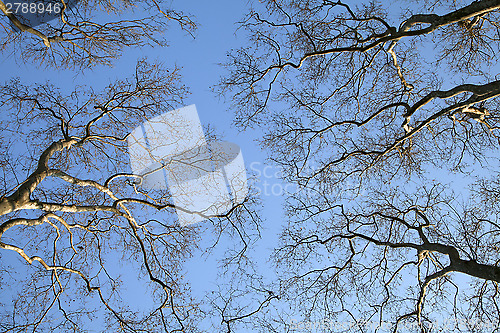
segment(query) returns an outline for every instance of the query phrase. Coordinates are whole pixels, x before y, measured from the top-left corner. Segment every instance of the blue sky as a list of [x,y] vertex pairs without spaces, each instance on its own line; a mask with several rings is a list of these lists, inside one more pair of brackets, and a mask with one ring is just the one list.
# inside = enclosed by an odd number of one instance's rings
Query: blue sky
[[[253,247],[252,254],[259,263],[261,272],[270,278],[273,274],[267,259],[276,244],[278,232],[285,220],[281,206],[283,202],[282,197],[278,195],[283,187],[274,175],[280,170],[266,161],[265,154],[256,143],[263,133],[256,128],[240,133],[233,125],[234,116],[229,105],[225,103],[223,98],[211,91],[210,87],[216,84],[224,71],[218,64],[225,61],[227,52],[240,46],[246,42],[244,36],[235,36],[236,22],[242,19],[248,8],[246,1],[217,0],[219,1],[174,1],[174,6],[194,16],[198,26],[196,38],[192,38],[174,26],[167,32],[170,46],[165,48],[145,48],[127,49],[111,68],[102,67],[78,73],[71,70],[40,69],[30,64],[23,64],[12,56],[4,55],[0,60],[0,69],[2,82],[14,77],[19,77],[23,83],[41,83],[48,81],[69,92],[79,85],[89,85],[96,91],[117,79],[126,77],[133,73],[137,59],[146,56],[151,60],[160,59],[168,68],[175,65],[182,68],[183,83],[190,88],[191,94],[186,100],[185,105],[196,104],[200,119],[203,125],[212,127],[224,140],[236,143],[241,147],[248,171],[255,174],[261,174],[260,180],[253,184],[262,192],[263,207],[261,213],[263,221],[262,239]],[[187,263],[186,270],[187,278],[191,283],[195,296],[201,297],[213,290],[217,290],[219,268],[217,262],[226,248],[226,244],[219,244],[217,250],[210,256],[197,255]],[[125,281],[129,287],[124,298],[139,307],[147,302],[146,296],[135,280],[126,276]],[[207,235],[202,235],[202,248],[210,245],[211,236],[206,229]],[[5,254],[5,258],[14,261],[20,260],[16,255]],[[126,271],[128,266],[117,263],[117,269]],[[463,188],[463,182],[456,182],[457,191]],[[213,318],[215,323],[220,318]],[[445,174],[450,179],[452,175]],[[467,279],[462,283],[466,285]]]

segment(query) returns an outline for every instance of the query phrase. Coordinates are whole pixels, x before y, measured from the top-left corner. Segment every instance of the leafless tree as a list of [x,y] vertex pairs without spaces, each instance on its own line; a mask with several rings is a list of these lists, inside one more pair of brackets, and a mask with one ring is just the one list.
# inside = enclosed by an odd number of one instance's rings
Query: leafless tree
[[23,22],[21,12],[16,13],[13,8],[9,9],[4,2],[0,1],[0,9],[3,14],[3,19],[0,23],[1,27],[2,40],[0,48],[4,53],[11,53],[24,61],[60,68],[90,68],[101,64],[110,65],[114,59],[120,56],[125,48],[153,45],[165,46],[167,42],[166,29],[171,22],[175,22],[185,31],[191,35],[194,31],[196,26],[189,16],[178,10],[170,8],[166,2],[161,0],[146,1],[112,1],[102,0],[92,1],[84,0],[71,7],[68,6],[68,1],[58,0],[53,4],[60,8],[60,13],[52,20],[37,26],[29,26],[30,22]]
[[254,321],[263,333],[282,329],[366,332],[380,331],[405,332],[457,331],[478,332],[496,332],[500,324],[498,285],[500,273],[497,176],[494,171],[498,164],[500,83],[498,75],[500,1],[367,2],[357,5],[342,1],[315,1],[275,0],[259,2],[241,23],[249,44],[229,54],[228,73],[220,85],[221,92],[231,97],[237,112],[237,123],[244,128],[256,127],[266,132],[262,144],[270,153],[270,159],[284,170],[284,180],[296,184],[296,191],[287,198],[288,220],[273,258],[278,272],[278,282],[268,288],[280,297],[274,311],[262,311],[262,316]]
[[[132,78],[112,83],[100,93],[84,86],[67,95],[50,84],[26,86],[15,79],[0,87],[1,138],[0,248],[4,257],[14,253],[19,260],[2,260],[2,286],[5,297],[2,301],[1,332],[85,332],[93,319],[95,328],[110,332],[199,332],[197,325],[203,310],[199,299],[192,298],[184,273],[184,262],[198,249],[201,235],[205,238],[213,234],[215,244],[220,237],[234,236],[238,239],[236,251],[228,253],[229,260],[243,260],[246,245],[251,239],[250,233],[257,230],[257,219],[245,203],[233,207],[227,214],[211,218],[209,223],[180,227],[175,219],[175,207],[167,190],[147,190],[138,185],[139,175],[131,175],[127,147],[127,135],[144,121],[179,106],[188,92],[181,83],[177,68],[169,70],[160,64],[140,60]],[[136,304],[123,296],[133,289],[122,284],[122,279],[133,279],[138,290],[151,292],[150,302],[141,301]],[[242,226],[251,220],[249,229]]]

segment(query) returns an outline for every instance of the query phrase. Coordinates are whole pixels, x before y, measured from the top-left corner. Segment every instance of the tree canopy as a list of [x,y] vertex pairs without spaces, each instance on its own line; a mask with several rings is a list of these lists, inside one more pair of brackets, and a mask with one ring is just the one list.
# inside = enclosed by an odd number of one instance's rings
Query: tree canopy
[[163,46],[167,45],[167,29],[171,22],[176,22],[186,33],[193,34],[196,28],[196,23],[189,16],[178,10],[172,9],[168,3],[162,0],[140,1],[75,0],[76,5],[70,6],[68,1],[58,0],[50,2],[62,9],[54,19],[34,27],[30,26],[30,22],[23,22],[22,12],[16,13],[13,9],[9,10],[5,3],[0,0],[0,9],[7,19],[0,23],[3,36],[0,48],[3,52],[12,52],[23,61],[58,68],[78,68],[83,69],[90,68],[100,65],[111,65],[114,59],[118,58],[127,47],[141,47],[149,45]]
[[278,278],[273,288],[282,301],[275,312],[268,310],[260,323],[269,331],[285,325],[291,330],[328,329],[328,323],[344,324],[343,331],[371,331],[378,327],[381,331],[404,332],[411,331],[434,332],[440,329],[436,323],[448,319],[448,331],[490,332],[499,325],[498,288],[500,273],[498,250],[499,216],[496,187],[498,183],[499,105],[500,84],[498,80],[499,20],[500,1],[391,2],[307,1],[281,0],[258,3],[241,23],[249,44],[231,52],[226,65],[228,72],[219,85],[220,91],[228,94],[237,110],[237,124],[244,128],[260,128],[266,133],[260,144],[269,151],[269,159],[284,169],[284,179],[296,185],[299,190],[289,195],[286,201],[288,220],[273,256]]
[[[183,84],[179,68],[142,57],[131,70],[128,78],[118,79],[101,89],[95,89],[90,83],[60,88],[57,82],[26,84],[16,77],[0,84],[0,145],[2,152],[0,159],[0,234],[2,291],[6,297],[1,301],[0,328],[1,332],[87,332],[94,329],[112,332],[197,332],[206,306],[192,295],[185,273],[186,261],[195,253],[211,252],[221,239],[236,239],[235,249],[225,244],[226,260],[238,262],[244,258],[247,245],[255,236],[260,221],[251,207],[251,198],[233,207],[223,215],[210,217],[207,223],[181,227],[175,217],[176,206],[168,189],[146,189],[140,185],[142,176],[131,172],[127,138],[133,130],[148,120],[184,105],[190,90]],[[34,27],[28,26],[10,12],[3,22],[3,51],[16,53],[30,66],[44,65],[57,70],[72,69],[84,72],[98,65],[112,65],[124,49],[134,46],[156,45],[165,47],[167,26],[173,21],[190,34],[196,26],[191,18],[161,2],[81,1],[75,6],[68,8],[62,0],[60,17]],[[132,293],[149,293],[149,301],[134,302]],[[200,246],[201,235],[214,246],[209,248]],[[207,141],[213,140],[217,135],[208,130]],[[5,4],[0,1],[0,7],[6,14]],[[18,261],[11,260],[13,254],[17,255]]]
[[[84,332],[96,314],[107,332],[200,332],[205,331],[300,332],[304,331],[347,332],[493,332],[500,326],[499,293],[500,272],[499,111],[500,80],[498,73],[500,26],[499,0],[457,1],[397,1],[263,0],[250,3],[249,11],[239,24],[241,47],[230,52],[216,94],[228,98],[236,112],[235,123],[243,131],[265,132],[260,144],[269,153],[269,161],[281,169],[283,181],[295,186],[284,197],[286,212],[279,240],[272,253],[273,275],[259,270],[260,259],[250,255],[261,231],[257,190],[226,214],[209,219],[207,223],[181,227],[172,215],[176,208],[167,189],[144,190],[128,168],[127,135],[145,121],[182,105],[190,91],[181,81],[179,69],[141,58],[128,79],[118,80],[100,91],[81,85],[68,94],[51,83],[25,85],[17,78],[0,85],[0,148],[0,248],[18,256],[23,264],[12,268],[2,261],[1,273],[16,291],[13,306],[3,305],[0,326],[5,332],[56,331]],[[62,11],[56,19],[32,28],[21,21],[0,1],[4,15],[2,51],[19,55],[28,64],[83,70],[99,65],[110,65],[128,46],[166,45],[167,23],[173,21],[190,34],[196,25],[191,18],[163,2],[80,1],[74,8],[61,1]],[[198,240],[207,233],[213,235],[213,248],[225,237],[235,239],[237,246],[229,249],[221,267],[227,274],[215,292],[201,300],[193,296],[183,272],[185,261],[197,251],[209,254],[212,248],[200,248]],[[138,280],[144,281],[153,298],[146,308],[138,310],[128,298],[115,261],[125,257]],[[216,318],[214,327],[205,326],[204,317]],[[17,280],[13,275],[17,269],[25,274]]]

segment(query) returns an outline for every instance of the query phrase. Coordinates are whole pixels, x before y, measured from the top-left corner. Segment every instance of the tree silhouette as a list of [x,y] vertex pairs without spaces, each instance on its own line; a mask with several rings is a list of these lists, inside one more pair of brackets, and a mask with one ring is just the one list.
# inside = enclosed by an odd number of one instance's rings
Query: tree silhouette
[[111,65],[113,60],[120,56],[125,48],[132,47],[140,47],[149,45],[165,46],[167,42],[165,35],[170,22],[175,22],[185,31],[190,34],[194,33],[196,26],[195,22],[187,15],[178,10],[170,8],[162,0],[145,1],[93,1],[83,0],[70,7],[68,1],[59,0],[52,2],[61,8],[60,14],[52,20],[33,27],[22,21],[22,13],[16,13],[8,8],[4,2],[0,1],[0,9],[5,17],[0,23],[3,36],[0,49],[5,52],[12,52],[23,61],[35,63],[58,68],[90,68],[100,65]]
[[[245,247],[254,226],[242,227],[250,221],[258,222],[253,212],[244,207],[247,203],[235,205],[227,214],[210,218],[210,223],[181,227],[175,219],[175,206],[167,189],[146,190],[137,184],[142,176],[130,173],[127,143],[128,134],[143,122],[173,109],[182,102],[188,91],[181,83],[178,68],[168,69],[160,64],[140,60],[131,78],[115,82],[99,93],[85,87],[77,87],[73,93],[65,95],[51,84],[25,86],[15,79],[0,87],[2,118],[2,146],[0,210],[0,248],[16,253],[27,265],[11,268],[3,261],[3,272],[13,292],[13,308],[5,304],[0,323],[4,332],[87,331],[89,320],[103,321],[105,331],[148,332],[197,332],[203,306],[190,295],[188,282],[184,276],[184,263],[197,249],[201,234],[213,233],[215,238],[231,236],[241,240],[243,247],[228,255],[230,259],[237,261],[244,257]],[[123,297],[132,290],[122,284],[121,273],[138,281],[137,289],[152,292],[151,302],[135,304]],[[17,278],[8,277],[17,269],[21,275]],[[118,263],[131,271],[124,274]]]
[[269,288],[281,299],[273,310],[263,310],[249,325],[260,331],[305,331],[322,328],[326,331],[359,331],[424,332],[445,331],[490,332],[499,326],[498,291],[500,272],[497,244],[499,240],[498,179],[498,108],[500,89],[496,66],[499,42],[499,1],[401,2],[403,20],[397,17],[398,4],[368,2],[356,6],[344,1],[309,1],[279,0],[258,3],[241,23],[249,44],[229,54],[228,73],[221,82],[219,91],[230,96],[237,111],[237,122],[242,128],[260,127],[267,133],[261,143],[269,152],[271,160],[284,170],[283,179],[297,185],[298,190],[286,199],[288,219],[273,257],[278,274],[277,282]]

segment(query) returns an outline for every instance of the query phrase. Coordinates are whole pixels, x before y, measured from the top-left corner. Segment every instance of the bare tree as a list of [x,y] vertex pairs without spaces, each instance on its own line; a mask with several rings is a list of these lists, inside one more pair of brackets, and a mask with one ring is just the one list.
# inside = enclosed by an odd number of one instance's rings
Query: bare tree
[[[229,54],[228,74],[220,84],[221,92],[230,95],[237,110],[237,124],[245,128],[258,127],[267,132],[261,144],[269,150],[271,160],[284,169],[284,179],[297,185],[297,190],[287,198],[288,221],[274,256],[279,279],[270,289],[280,296],[281,303],[255,320],[261,331],[278,331],[289,318],[287,329],[366,332],[379,331],[406,332],[413,331],[428,332],[441,331],[493,332],[500,326],[498,286],[500,272],[497,181],[491,167],[498,165],[498,108],[500,89],[497,72],[500,1],[403,2],[402,21],[395,14],[400,4],[369,2],[355,6],[343,1],[308,1],[278,0],[259,3],[241,23],[248,36],[248,45]],[[463,185],[451,180],[461,179]]]
[[[26,264],[10,267],[2,260],[2,286],[10,288],[13,304],[7,298],[3,300],[0,325],[2,332],[85,332],[91,320],[97,320],[96,328],[112,332],[198,332],[197,323],[203,310],[198,299],[192,298],[184,273],[184,262],[197,250],[202,230],[206,238],[212,231],[215,244],[220,237],[235,236],[242,242],[237,252],[228,253],[231,260],[239,260],[244,257],[245,247],[256,225],[243,229],[244,221],[258,222],[253,212],[242,204],[235,206],[226,214],[210,218],[211,223],[180,227],[175,219],[175,206],[167,189],[147,190],[138,185],[137,179],[143,176],[130,173],[127,138],[132,129],[147,120],[174,108],[182,102],[188,91],[181,83],[177,68],[167,70],[160,64],[140,60],[133,77],[111,84],[100,93],[81,86],[68,96],[50,84],[26,86],[14,79],[0,88],[0,108],[3,112],[1,125],[2,141],[0,211],[0,248],[17,255]],[[151,291],[151,302],[136,304],[123,298],[130,289],[121,284],[119,261],[129,270],[123,276],[137,280],[137,289]]]
[[68,1],[60,0],[50,3],[59,10],[54,19],[36,26],[30,26],[31,22],[24,22],[22,12],[9,7],[4,2],[0,1],[0,9],[3,13],[4,20],[0,21],[2,37],[0,48],[3,52],[12,52],[22,60],[60,68],[90,68],[101,64],[110,65],[113,60],[121,55],[125,48],[152,45],[164,46],[167,42],[166,31],[169,23],[175,22],[185,31],[191,35],[197,27],[190,17],[178,10],[170,8],[161,0],[145,1],[91,1],[83,0],[70,7]]

